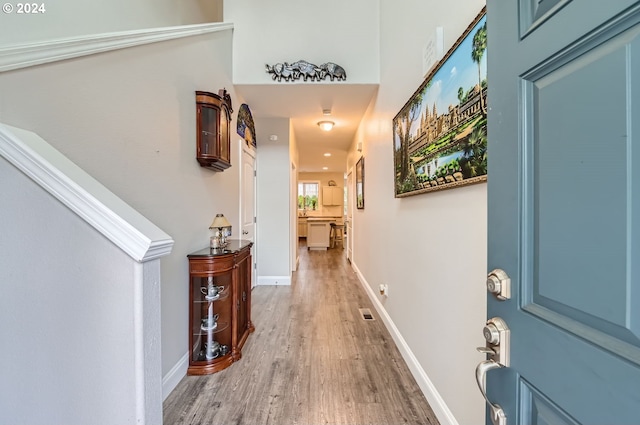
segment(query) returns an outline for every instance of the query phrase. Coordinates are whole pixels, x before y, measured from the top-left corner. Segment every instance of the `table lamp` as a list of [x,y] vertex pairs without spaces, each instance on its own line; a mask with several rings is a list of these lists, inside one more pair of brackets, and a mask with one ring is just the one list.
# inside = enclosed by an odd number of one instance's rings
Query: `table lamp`
[[226,233],[222,230],[226,228],[231,228],[231,224],[226,218],[223,214],[216,214],[215,218],[209,228],[210,230],[217,229],[215,235],[210,238],[210,248],[224,248],[227,244],[226,237]]

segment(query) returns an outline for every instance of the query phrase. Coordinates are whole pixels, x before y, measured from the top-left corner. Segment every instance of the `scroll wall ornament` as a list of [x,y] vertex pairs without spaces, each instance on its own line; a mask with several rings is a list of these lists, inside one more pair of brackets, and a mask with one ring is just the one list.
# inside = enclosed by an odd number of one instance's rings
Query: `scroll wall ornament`
[[287,62],[274,64],[273,66],[266,64],[266,72],[272,74],[272,79],[281,82],[282,80],[289,81],[298,80],[302,78],[306,81],[321,81],[329,77],[331,81],[338,80],[346,80],[346,73],[343,67],[334,63],[328,62],[318,66],[310,63],[304,60],[300,60],[291,64]]

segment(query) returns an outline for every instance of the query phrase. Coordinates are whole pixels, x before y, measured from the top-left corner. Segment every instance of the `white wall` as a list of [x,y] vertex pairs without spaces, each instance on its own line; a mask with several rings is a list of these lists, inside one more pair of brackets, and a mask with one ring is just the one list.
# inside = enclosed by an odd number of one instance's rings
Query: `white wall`
[[[0,209],[0,280],[1,284],[0,311],[0,423],[40,425],[55,424],[129,424],[136,422],[136,362],[134,325],[136,320],[134,307],[136,268],[142,267],[97,231],[0,156],[0,191],[3,197]],[[161,419],[161,400],[158,396],[151,421]],[[159,389],[150,389],[151,393],[159,394]],[[155,375],[160,375],[158,360]]]
[[348,83],[377,83],[379,78],[379,33],[378,0],[324,0],[272,0],[267,2],[262,0],[225,0],[224,5],[224,22],[234,22],[234,74],[233,79],[236,84],[257,84],[272,83],[271,74],[265,73],[265,64],[292,62],[302,59],[318,65],[327,62],[333,62],[345,67]]
[[[379,299],[458,424],[484,424],[484,404],[474,380],[474,368],[483,358],[474,348],[484,342],[481,332],[486,316],[485,300],[486,252],[486,184],[482,184],[398,199],[394,199],[392,132],[392,119],[422,82],[422,47],[438,25],[444,27],[445,53],[484,6],[480,0],[455,0],[447,2],[419,2],[404,0],[381,0],[381,48],[380,89],[360,127],[349,156],[348,167],[353,166],[361,154],[354,149],[357,142],[363,142],[365,162],[365,210],[354,209],[354,263],[377,295],[378,284],[389,284],[389,297]],[[392,220],[393,226],[379,226]]]
[[[224,213],[234,226],[234,237],[238,237],[239,227],[238,205],[239,179],[238,137],[232,137],[232,167],[220,174],[198,166],[195,157],[195,90],[217,91],[224,87],[230,90],[235,111],[239,108],[231,84],[231,30],[194,37],[153,44],[15,71],[0,73],[0,121],[36,132],[117,195],[174,238],[175,242],[172,254],[162,259],[162,372],[165,376],[184,356],[188,348],[188,263],[185,255],[208,245],[210,233],[208,227],[216,213]],[[86,255],[102,255],[95,251]],[[235,112],[232,125],[236,124]]]
[[[191,0],[185,1],[163,0],[56,0],[48,2],[36,1],[36,5],[45,4],[45,12],[36,14],[19,14],[16,7],[11,14],[2,13],[0,20],[0,46],[41,41],[59,38],[128,30],[222,21],[222,0]],[[19,2],[8,2],[15,6]]]
[[178,14],[179,20],[178,24],[182,25],[202,23],[213,22],[223,22],[223,0],[192,0],[188,1],[184,1],[172,2],[178,9]]
[[[291,268],[291,218],[292,210],[291,205],[292,199],[290,193],[291,186],[290,129],[290,120],[286,118],[256,118],[255,123],[257,135],[257,159],[258,167],[257,190],[257,211],[258,219],[257,228],[258,236],[257,241],[258,263],[257,268],[258,284],[290,284]],[[274,141],[270,140],[271,135],[277,136],[278,140]]]

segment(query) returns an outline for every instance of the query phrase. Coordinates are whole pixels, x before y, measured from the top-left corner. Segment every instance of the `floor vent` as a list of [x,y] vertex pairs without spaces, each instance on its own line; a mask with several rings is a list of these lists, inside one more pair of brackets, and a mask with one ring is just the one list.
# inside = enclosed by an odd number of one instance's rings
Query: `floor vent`
[[375,320],[375,319],[370,310],[371,309],[365,308],[360,308],[359,311],[363,319],[364,320],[368,321],[372,321]]

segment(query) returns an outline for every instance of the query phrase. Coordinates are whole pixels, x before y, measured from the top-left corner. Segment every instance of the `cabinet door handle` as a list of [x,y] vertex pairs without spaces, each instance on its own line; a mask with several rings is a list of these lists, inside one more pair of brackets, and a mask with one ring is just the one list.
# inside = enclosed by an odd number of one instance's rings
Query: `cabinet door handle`
[[246,302],[247,296],[246,297],[246,293],[244,290],[242,296],[242,301],[245,302]]

